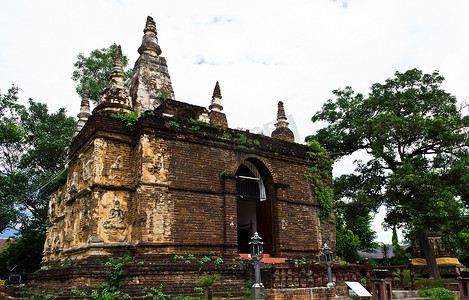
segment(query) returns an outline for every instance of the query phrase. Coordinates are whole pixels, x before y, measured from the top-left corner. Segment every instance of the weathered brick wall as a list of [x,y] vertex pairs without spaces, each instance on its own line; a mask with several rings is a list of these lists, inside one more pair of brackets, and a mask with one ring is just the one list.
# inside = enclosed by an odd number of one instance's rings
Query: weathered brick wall
[[[123,294],[127,293],[134,299],[145,295],[151,292],[150,288],[156,288],[162,290],[165,294],[186,296],[201,296],[201,285],[197,282],[207,273],[220,274],[220,278],[215,282],[213,290],[214,296],[225,297],[229,294],[233,296],[240,296],[247,287],[245,281],[250,278],[252,266],[238,257],[226,257],[222,260],[217,255],[186,255],[182,256],[166,255],[147,255],[134,256],[122,269],[123,273],[121,278],[125,284],[119,289]],[[71,299],[70,290],[85,290],[89,294],[92,289],[100,289],[99,286],[106,281],[107,275],[113,272],[113,266],[104,266],[109,257],[96,255],[79,261],[73,261],[67,266],[54,268],[49,270],[42,270],[35,274],[31,274],[30,282],[27,289],[55,291],[61,294],[61,299]]]
[[[256,165],[264,179],[270,204],[274,245],[271,253],[278,256],[293,257],[305,257],[317,252],[325,241],[334,246],[335,232],[333,222],[319,222],[319,207],[309,182],[304,177],[310,165],[306,146],[271,138],[176,117],[164,117],[156,112],[155,116],[144,116],[133,131],[127,129],[121,122],[104,115],[93,115],[74,141],[70,152],[72,159],[66,181],[54,193],[51,199],[56,215],[51,214],[51,225],[48,230],[45,261],[69,257],[85,257],[91,253],[112,253],[111,247],[137,247],[141,253],[207,253],[211,251],[233,255],[237,253],[237,216],[236,181],[233,175],[242,163],[248,160]],[[186,104],[178,102],[175,112],[184,111]],[[80,255],[72,256],[75,250],[81,250]]]

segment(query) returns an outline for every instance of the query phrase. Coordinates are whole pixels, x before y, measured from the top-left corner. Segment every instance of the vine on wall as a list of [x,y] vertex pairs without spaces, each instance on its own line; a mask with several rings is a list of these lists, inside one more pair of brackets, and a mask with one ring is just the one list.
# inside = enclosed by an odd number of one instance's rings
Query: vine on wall
[[330,214],[333,208],[333,189],[331,185],[331,177],[333,160],[328,155],[326,149],[321,146],[318,141],[314,140],[309,142],[309,147],[313,150],[308,153],[314,165],[308,169],[308,174],[303,175],[306,179],[311,180],[311,184],[316,195],[320,206],[320,217],[321,221],[325,221]]

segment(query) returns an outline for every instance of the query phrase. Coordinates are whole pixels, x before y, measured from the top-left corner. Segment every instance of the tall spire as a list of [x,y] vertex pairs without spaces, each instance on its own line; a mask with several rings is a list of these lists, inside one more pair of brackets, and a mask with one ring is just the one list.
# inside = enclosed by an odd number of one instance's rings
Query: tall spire
[[93,111],[93,113],[98,112],[120,112],[124,113],[132,111],[131,100],[128,89],[125,85],[125,81],[123,67],[123,59],[121,47],[119,44],[116,54],[114,58],[113,67],[110,78],[110,81],[108,85],[101,94],[100,103]]
[[219,82],[217,81],[215,86],[212,98],[211,106],[210,104],[209,108],[212,112],[213,111],[221,112],[223,110],[223,106],[221,104],[221,98],[222,100],[221,92],[219,84]]
[[76,123],[72,137],[72,140],[79,133],[88,119],[90,115],[90,107],[88,95],[88,91],[86,90],[83,95],[82,98],[81,102],[80,111],[78,115],[77,114],[78,119],[77,123]]
[[143,33],[142,44],[138,49],[139,57],[134,66],[129,86],[130,93],[134,109],[141,112],[154,109],[167,99],[174,99],[174,93],[171,82],[165,57],[159,56],[162,52],[158,43],[156,25],[152,17],[148,16]]
[[293,132],[288,128],[289,123],[287,122],[287,118],[285,113],[284,106],[282,101],[279,101],[278,104],[277,119],[277,123],[275,123],[275,125],[276,129],[272,132],[271,137],[281,139],[293,142],[295,140]]
[[162,52],[160,47],[158,44],[156,25],[156,24],[151,16],[147,17],[146,25],[143,31],[144,35],[142,39],[142,43],[138,50],[139,54],[146,53],[152,54],[157,56],[161,54]]

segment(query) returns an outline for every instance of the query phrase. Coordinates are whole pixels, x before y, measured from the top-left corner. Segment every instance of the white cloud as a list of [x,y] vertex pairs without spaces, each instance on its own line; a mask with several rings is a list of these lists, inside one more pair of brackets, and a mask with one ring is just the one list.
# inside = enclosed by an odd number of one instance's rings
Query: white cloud
[[106,47],[113,43],[121,44],[132,65],[137,58],[146,16],[151,15],[157,23],[159,43],[167,60],[177,100],[205,106],[209,105],[215,82],[220,80],[225,110],[230,126],[248,128],[260,127],[276,118],[277,101],[284,100],[286,113],[293,115],[302,139],[323,125],[311,123],[310,118],[332,94],[332,90],[350,85],[358,92],[366,93],[373,82],[382,82],[397,70],[402,71],[415,67],[427,72],[438,70],[446,77],[445,88],[462,100],[469,98],[469,57],[467,53],[469,42],[469,20],[466,15],[469,5],[465,0],[450,1],[407,0],[385,1],[370,0],[350,1],[308,0],[278,1],[257,0],[221,1],[90,0],[72,1],[3,1],[0,13],[0,88],[4,93],[14,82],[22,89],[20,95],[24,101],[29,97],[48,104],[52,111],[64,105],[72,116],[78,113],[80,100],[74,90],[74,84],[70,79],[76,55],[81,52],[87,54],[93,49]]

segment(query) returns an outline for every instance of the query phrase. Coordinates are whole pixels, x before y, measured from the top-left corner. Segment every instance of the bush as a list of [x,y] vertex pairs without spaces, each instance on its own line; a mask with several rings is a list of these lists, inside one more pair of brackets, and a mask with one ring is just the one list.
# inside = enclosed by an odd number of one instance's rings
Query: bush
[[420,296],[423,297],[430,298],[438,300],[454,300],[455,296],[447,290],[443,288],[433,288],[435,289],[431,289],[420,291],[419,292]]

